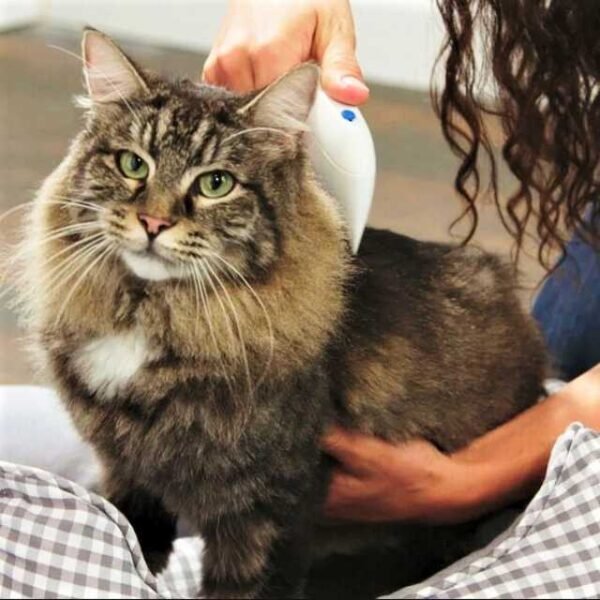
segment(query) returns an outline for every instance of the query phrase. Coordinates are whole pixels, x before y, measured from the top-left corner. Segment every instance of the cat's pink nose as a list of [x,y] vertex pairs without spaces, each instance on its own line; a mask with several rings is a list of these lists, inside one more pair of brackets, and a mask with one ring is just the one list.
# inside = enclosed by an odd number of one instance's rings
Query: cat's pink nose
[[155,237],[163,231],[169,228],[174,224],[172,221],[162,218],[149,215],[143,213],[139,213],[138,218],[147,233],[151,237]]

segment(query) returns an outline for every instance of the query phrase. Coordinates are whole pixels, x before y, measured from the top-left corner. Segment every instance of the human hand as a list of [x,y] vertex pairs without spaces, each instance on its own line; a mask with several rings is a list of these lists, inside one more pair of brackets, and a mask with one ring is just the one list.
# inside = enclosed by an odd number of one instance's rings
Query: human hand
[[334,427],[323,439],[322,444],[325,452],[339,461],[340,465],[334,472],[324,510],[325,517],[332,520],[346,520],[366,522],[406,521],[426,523],[453,523],[467,520],[470,508],[463,505],[464,487],[468,485],[469,474],[463,469],[463,464],[442,453],[431,444],[423,440],[416,440],[401,444],[392,444],[374,437]]
[[247,92],[267,85],[296,65],[309,60],[316,60],[321,65],[321,84],[326,93],[337,101],[352,105],[362,104],[368,99],[369,91],[364,82],[355,54],[355,31],[349,0],[240,0],[230,0],[228,11],[212,50],[204,66],[203,81],[215,85],[220,85],[239,92]]
[[428,442],[416,440],[403,444],[391,444],[376,438],[335,428],[323,440],[323,450],[339,461],[340,467],[335,470],[324,509],[325,516],[331,519],[373,522],[406,520],[427,523],[456,523],[471,520],[511,503],[531,496],[538,488],[545,474],[550,454],[558,436],[573,422],[581,422],[594,429],[600,429],[600,363],[566,386],[559,392],[530,408],[451,455],[445,455]]

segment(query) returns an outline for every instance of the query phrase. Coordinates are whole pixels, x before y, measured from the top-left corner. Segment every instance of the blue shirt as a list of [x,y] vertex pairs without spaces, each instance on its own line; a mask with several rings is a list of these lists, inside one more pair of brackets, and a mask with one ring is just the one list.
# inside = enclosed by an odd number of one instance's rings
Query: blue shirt
[[570,380],[600,363],[600,252],[576,235],[568,245],[566,258],[545,283],[534,305],[533,314],[540,325],[556,369],[555,375],[566,380]]

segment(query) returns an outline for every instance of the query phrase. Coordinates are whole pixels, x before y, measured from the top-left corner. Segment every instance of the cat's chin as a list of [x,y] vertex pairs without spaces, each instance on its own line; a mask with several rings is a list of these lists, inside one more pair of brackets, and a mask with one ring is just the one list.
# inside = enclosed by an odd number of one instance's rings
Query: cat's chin
[[135,275],[141,279],[152,281],[165,281],[171,279],[180,279],[183,277],[182,270],[176,266],[171,265],[157,257],[137,253],[127,250],[123,250],[121,255],[123,260],[126,265]]

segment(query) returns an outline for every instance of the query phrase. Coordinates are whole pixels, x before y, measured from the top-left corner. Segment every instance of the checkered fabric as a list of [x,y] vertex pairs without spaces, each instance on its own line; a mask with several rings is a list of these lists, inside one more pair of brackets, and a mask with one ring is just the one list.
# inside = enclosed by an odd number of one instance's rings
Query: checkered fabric
[[555,445],[543,486],[525,511],[508,530],[484,549],[465,558],[425,582],[393,594],[389,598],[434,598],[439,599],[462,598],[600,598],[600,434],[576,424],[571,426]]
[[[70,482],[35,469],[0,462],[0,598],[197,598],[200,583],[201,541],[190,538],[177,540],[174,553],[165,572],[157,579],[149,572],[132,529],[124,517],[108,502]],[[467,557],[421,584],[396,592],[391,598],[596,598],[600,597],[600,443],[600,435],[574,424],[558,441],[553,452],[544,484],[527,509],[509,530],[483,550]]]
[[66,480],[54,477],[43,471],[0,462],[0,598],[160,598],[161,594],[156,581],[142,559],[133,530],[117,509],[101,498]]

